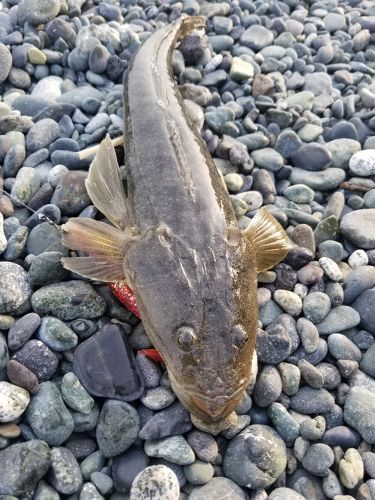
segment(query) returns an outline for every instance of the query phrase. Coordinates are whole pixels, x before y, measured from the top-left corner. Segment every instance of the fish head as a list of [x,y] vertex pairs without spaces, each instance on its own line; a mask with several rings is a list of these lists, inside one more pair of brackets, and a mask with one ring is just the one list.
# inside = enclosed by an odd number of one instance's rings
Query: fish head
[[143,246],[129,253],[127,267],[135,270],[130,278],[146,331],[154,345],[165,361],[173,389],[180,400],[194,416],[209,424],[220,423],[228,417],[242,398],[249,380],[258,322],[256,295],[256,272],[251,259],[251,250],[247,241],[238,230],[236,244],[228,245],[227,238],[218,238],[200,252],[169,237],[167,246],[155,235],[151,235]]

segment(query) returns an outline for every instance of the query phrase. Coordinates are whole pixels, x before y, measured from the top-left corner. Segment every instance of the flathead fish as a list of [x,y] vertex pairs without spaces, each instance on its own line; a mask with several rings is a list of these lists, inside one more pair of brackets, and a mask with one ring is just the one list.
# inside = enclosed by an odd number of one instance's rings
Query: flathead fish
[[126,194],[124,189],[113,145],[108,136],[101,144],[89,170],[86,186],[92,201],[111,224],[85,218],[70,219],[63,227],[63,242],[70,249],[85,252],[89,256],[64,258],[63,263],[66,268],[85,277],[106,282],[126,283],[133,291],[147,334],[165,362],[174,392],[192,414],[195,423],[202,428],[216,433],[236,422],[234,409],[241,399],[249,382],[258,324],[257,273],[270,268],[284,258],[289,250],[288,238],[279,223],[264,208],[257,213],[246,231],[240,230],[228,196],[219,174],[206,146],[187,111],[174,79],[171,62],[172,52],[178,41],[191,31],[204,26],[203,17],[184,17],[154,32],[140,47],[124,79]]

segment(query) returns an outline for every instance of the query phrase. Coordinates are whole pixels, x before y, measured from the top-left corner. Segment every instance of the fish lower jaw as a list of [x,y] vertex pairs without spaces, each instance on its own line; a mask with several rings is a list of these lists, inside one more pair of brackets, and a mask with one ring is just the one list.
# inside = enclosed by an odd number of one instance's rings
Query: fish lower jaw
[[224,418],[222,418],[218,421],[209,423],[201,419],[193,414],[191,414],[191,418],[193,425],[202,431],[209,433],[213,435],[217,435],[224,430],[225,430],[236,425],[237,421],[237,414],[233,411],[229,415]]

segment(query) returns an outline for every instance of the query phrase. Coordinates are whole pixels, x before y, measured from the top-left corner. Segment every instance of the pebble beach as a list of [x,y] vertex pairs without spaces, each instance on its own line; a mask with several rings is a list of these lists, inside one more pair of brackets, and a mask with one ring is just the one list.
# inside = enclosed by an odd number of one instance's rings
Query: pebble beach
[[[3,0],[0,4],[0,500],[325,500],[375,500],[375,198],[375,2],[370,0],[233,0],[210,2],[195,0]],[[70,254],[62,244],[60,225],[77,216],[103,219],[87,195],[85,181],[93,156],[79,153],[100,143],[106,135],[120,137],[124,129],[123,75],[142,42],[155,30],[185,14],[206,17],[206,31],[188,35],[173,53],[173,72],[187,108],[225,182],[240,228],[245,229],[260,207],[268,209],[286,230],[293,247],[282,263],[258,275],[259,328],[251,384],[237,409],[237,424],[215,436],[197,429],[171,389],[165,366],[141,352],[153,347],[140,320],[117,300],[106,284],[87,280],[62,268],[61,258]],[[119,162],[125,176],[124,160],[118,148]]]

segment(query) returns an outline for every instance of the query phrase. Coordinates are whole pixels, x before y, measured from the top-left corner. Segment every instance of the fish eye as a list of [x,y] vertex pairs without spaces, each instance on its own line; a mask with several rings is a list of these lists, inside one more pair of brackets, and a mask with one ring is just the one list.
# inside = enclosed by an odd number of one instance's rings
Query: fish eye
[[180,347],[184,350],[188,350],[192,347],[191,346],[195,344],[196,340],[196,336],[193,328],[188,326],[182,326],[178,328],[177,333],[177,341]]
[[231,330],[231,334],[233,342],[234,347],[238,348],[238,349],[244,346],[248,340],[249,337],[247,332],[245,330],[242,325],[238,324],[233,326]]

